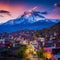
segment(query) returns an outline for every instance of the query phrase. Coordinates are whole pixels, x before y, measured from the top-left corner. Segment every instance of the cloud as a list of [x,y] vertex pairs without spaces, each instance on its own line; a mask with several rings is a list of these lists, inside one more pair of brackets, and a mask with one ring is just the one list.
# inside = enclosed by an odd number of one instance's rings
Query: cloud
[[56,3],[53,5],[56,7],[60,7],[60,4]]
[[0,10],[0,14],[6,14],[10,16],[11,16],[10,12],[5,10]]
[[2,15],[0,15],[0,17],[5,17]]

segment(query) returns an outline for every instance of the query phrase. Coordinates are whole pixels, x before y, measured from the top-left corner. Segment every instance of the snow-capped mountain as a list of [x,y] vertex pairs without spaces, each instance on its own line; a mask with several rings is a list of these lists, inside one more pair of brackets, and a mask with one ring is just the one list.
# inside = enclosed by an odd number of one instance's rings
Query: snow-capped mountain
[[60,22],[60,20],[57,20],[47,19],[43,16],[41,14],[37,13],[33,12],[35,13],[28,14],[24,14],[20,17],[13,20],[10,20],[5,23],[1,24],[0,27],[0,32],[12,32],[20,30],[40,30],[41,29],[50,27],[54,25],[59,22]]

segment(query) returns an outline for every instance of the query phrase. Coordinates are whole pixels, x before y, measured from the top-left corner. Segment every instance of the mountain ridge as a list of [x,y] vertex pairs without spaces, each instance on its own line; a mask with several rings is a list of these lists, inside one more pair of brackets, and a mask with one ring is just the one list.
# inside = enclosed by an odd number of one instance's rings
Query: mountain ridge
[[[26,15],[22,15],[22,16],[13,20],[7,21],[7,22],[0,25],[0,32],[12,32],[20,30],[41,30],[41,29],[50,27],[54,25],[59,22],[60,22],[60,20],[51,21],[53,20],[51,19],[47,19],[43,16],[41,14],[37,15],[39,14],[36,15],[40,18],[43,18],[38,20],[37,21],[38,17],[37,19],[35,15],[37,14],[33,15],[34,16],[30,15],[27,17]],[[35,13],[35,12],[34,11],[34,13]],[[36,19],[35,20],[35,18],[36,18]]]

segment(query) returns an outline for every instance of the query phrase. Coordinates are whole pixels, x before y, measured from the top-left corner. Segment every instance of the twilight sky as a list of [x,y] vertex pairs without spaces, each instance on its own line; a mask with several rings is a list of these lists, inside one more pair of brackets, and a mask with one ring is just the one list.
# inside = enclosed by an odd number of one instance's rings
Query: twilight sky
[[47,18],[54,19],[60,19],[60,0],[0,0],[0,23],[3,23],[9,20],[17,18],[17,17],[22,15],[24,12],[25,11],[27,11],[37,6],[38,8],[36,10],[44,12],[45,11],[49,14],[45,15],[43,15]]

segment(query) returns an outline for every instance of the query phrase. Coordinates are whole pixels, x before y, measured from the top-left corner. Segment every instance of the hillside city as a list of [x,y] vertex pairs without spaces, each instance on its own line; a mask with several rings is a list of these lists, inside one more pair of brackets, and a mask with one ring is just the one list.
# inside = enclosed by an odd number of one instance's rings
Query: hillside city
[[[10,59],[16,60],[18,57],[22,60],[23,57],[23,60],[29,60],[27,59],[34,60],[38,60],[37,57],[40,58],[44,57],[43,58],[42,60],[59,60],[60,56],[60,36],[59,29],[56,28],[59,26],[60,26],[60,23],[57,23],[56,25],[52,27],[52,32],[53,33],[49,33],[51,30],[48,30],[48,28],[41,30],[43,31],[39,30],[23,30],[9,33],[3,32],[4,33],[0,33],[0,55],[1,59],[3,56],[5,60],[7,58],[5,57],[10,57]],[[22,56],[21,54],[24,52],[24,53]],[[53,30],[54,28],[55,30],[56,31]],[[20,50],[23,49],[22,51]],[[49,29],[51,29],[50,27]],[[24,50],[25,49],[27,50]]]

